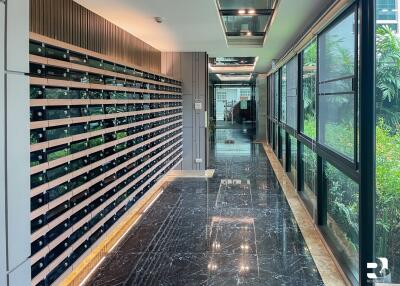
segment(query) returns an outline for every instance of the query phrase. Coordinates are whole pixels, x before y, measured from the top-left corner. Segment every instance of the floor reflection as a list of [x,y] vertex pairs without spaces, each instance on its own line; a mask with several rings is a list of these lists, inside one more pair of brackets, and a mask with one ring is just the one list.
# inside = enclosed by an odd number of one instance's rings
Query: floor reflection
[[170,185],[115,250],[111,253],[89,281],[89,285],[323,285],[322,281],[298,227],[261,146],[251,143],[255,130],[244,128],[238,129],[217,129],[212,139],[211,164],[216,170],[213,179],[178,179]]

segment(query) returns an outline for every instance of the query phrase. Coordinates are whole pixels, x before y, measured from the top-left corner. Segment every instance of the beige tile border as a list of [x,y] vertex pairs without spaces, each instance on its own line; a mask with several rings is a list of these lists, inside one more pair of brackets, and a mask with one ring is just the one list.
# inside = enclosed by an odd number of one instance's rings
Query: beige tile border
[[206,170],[201,171],[199,170],[172,170],[168,175],[167,179],[171,179],[172,180],[175,178],[212,178],[214,174],[215,170],[213,169],[208,169]]
[[304,238],[322,279],[325,285],[331,286],[352,285],[345,276],[326,244],[321,234],[315,225],[310,215],[306,209],[304,204],[287,175],[284,171],[280,163],[275,154],[269,145],[263,144],[264,149],[280,184]]

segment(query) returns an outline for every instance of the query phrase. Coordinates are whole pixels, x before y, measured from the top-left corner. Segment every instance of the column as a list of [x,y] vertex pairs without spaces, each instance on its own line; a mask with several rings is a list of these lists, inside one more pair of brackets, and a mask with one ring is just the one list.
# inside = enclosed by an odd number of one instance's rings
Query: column
[[0,95],[0,134],[0,190],[1,194],[0,199],[0,242],[1,248],[0,259],[1,276],[0,285],[30,285],[30,199],[29,195],[30,185],[29,126],[29,78],[27,74],[29,70],[29,0],[0,1],[0,34],[2,39],[0,46],[1,55],[0,62],[1,66]]

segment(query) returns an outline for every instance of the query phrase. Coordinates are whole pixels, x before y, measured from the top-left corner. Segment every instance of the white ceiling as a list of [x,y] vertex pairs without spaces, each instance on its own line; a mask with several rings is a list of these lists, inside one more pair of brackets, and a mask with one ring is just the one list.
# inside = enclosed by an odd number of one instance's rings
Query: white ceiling
[[[161,51],[206,51],[210,57],[223,57],[227,56],[240,57],[259,56],[255,72],[266,72],[270,68],[271,60],[279,58],[307,28],[317,16],[333,0],[280,0],[277,10],[263,48],[227,47],[224,32],[217,8],[216,0],[89,0],[75,0],[75,1],[112,22]],[[157,16],[164,19],[162,24],[157,24],[153,18]]]

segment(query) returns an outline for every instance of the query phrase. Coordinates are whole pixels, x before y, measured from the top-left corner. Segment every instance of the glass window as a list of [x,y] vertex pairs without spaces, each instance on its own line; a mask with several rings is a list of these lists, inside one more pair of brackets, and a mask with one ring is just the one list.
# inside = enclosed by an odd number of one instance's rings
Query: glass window
[[274,75],[270,75],[268,78],[268,87],[269,85],[268,94],[268,110],[269,112],[268,117],[270,118],[274,117]]
[[317,163],[317,156],[311,149],[304,145],[301,145],[301,155],[302,173],[300,174],[302,178],[301,181],[302,181],[301,192],[300,194],[306,203],[306,205],[310,212],[313,217],[316,210],[316,185]]
[[297,92],[298,64],[298,60],[297,56],[288,62],[287,67],[287,115],[286,113],[287,121],[287,125],[297,130]]
[[[400,162],[400,83],[398,80],[400,77],[400,37],[396,32],[387,25],[379,25],[380,15],[383,13],[388,14],[390,9],[396,9],[399,3],[393,0],[389,1],[377,0],[377,16],[378,24],[376,28],[376,118],[377,125],[376,130],[376,243],[376,257],[387,257],[389,264],[389,270],[383,273],[382,282],[387,283],[400,283]],[[386,8],[388,11],[381,11]]]
[[376,12],[376,18],[379,22],[381,20],[396,20],[397,9],[396,4],[397,0],[376,0],[376,7],[377,5]]
[[288,168],[289,166],[289,177],[291,180],[295,188],[298,186],[296,185],[297,179],[297,139],[294,137],[290,135],[289,136],[290,152],[289,157],[290,155],[289,160],[290,162]]
[[329,230],[330,236],[334,242],[337,252],[341,256],[339,259],[343,260],[355,277],[358,277],[358,252],[359,246],[358,231],[359,227],[358,222],[358,196],[359,192],[357,184],[337,169],[332,165],[326,162],[324,170],[324,175],[326,182],[326,188],[328,201],[327,208],[327,225]]
[[278,135],[276,123],[273,123],[272,125],[273,141],[273,148],[275,152],[276,156],[278,156]]
[[383,24],[378,24],[378,27],[387,27],[393,31],[393,32],[397,33],[398,28],[397,24],[381,23]]
[[280,121],[286,123],[286,104],[287,86],[287,68],[285,64],[281,69],[281,112]]
[[322,33],[319,38],[319,119],[318,141],[327,147],[347,157],[354,161],[355,135],[355,122],[354,118],[356,114],[354,103],[355,92],[354,91],[354,81],[355,35],[355,13],[352,12],[340,21]]
[[302,92],[302,103],[301,124],[300,128],[303,134],[313,139],[316,139],[316,84],[317,62],[317,43],[318,42],[314,41],[309,44],[301,54],[302,58],[302,80],[301,84]]
[[279,72],[275,72],[274,75],[274,100],[273,98],[274,104],[274,118],[278,119],[279,109]]
[[283,165],[285,170],[286,159],[286,132],[283,128],[279,127],[279,131],[280,149],[279,156],[278,156],[282,164],[282,167]]

